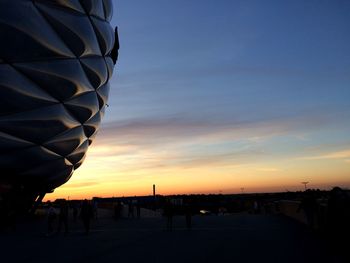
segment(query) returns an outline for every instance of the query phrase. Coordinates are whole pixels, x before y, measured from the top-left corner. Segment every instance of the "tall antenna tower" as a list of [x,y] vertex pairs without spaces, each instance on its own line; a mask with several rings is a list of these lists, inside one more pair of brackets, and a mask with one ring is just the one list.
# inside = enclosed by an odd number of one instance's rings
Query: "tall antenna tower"
[[304,186],[305,188],[305,192],[307,189],[307,184],[310,182],[301,182]]

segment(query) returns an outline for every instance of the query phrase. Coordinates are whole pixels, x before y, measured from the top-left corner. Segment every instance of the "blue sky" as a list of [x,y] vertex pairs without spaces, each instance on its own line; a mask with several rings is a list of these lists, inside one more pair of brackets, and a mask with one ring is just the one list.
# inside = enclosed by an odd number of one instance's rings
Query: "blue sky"
[[[298,188],[301,181],[308,180],[316,186],[329,186],[342,183],[350,187],[350,2],[345,0],[320,1],[224,0],[179,0],[175,1],[165,0],[131,1],[114,1],[113,26],[118,25],[121,45],[119,60],[112,80],[109,104],[100,132],[88,155],[86,162],[73,180],[73,185],[84,178],[97,183],[97,178],[85,175],[92,166],[109,166],[100,169],[109,174],[109,180],[120,186],[118,193],[143,193],[151,182],[164,183],[164,193],[190,192],[191,188],[174,190],[171,186],[190,177],[198,186],[193,192],[215,192],[219,188],[229,192],[239,191],[242,185],[251,185],[251,191],[280,190]],[[253,184],[252,180],[262,185],[261,189]],[[200,180],[206,181],[201,189]],[[163,176],[169,177],[169,181],[164,181]],[[105,160],[106,156],[110,157],[110,163]]]
[[115,114],[107,115],[108,121],[148,116],[183,115],[199,118],[204,115],[216,118],[229,118],[233,115],[249,120],[298,115],[316,111],[337,112],[349,111],[350,47],[350,36],[348,32],[350,4],[345,1],[214,1],[160,1],[120,1],[116,3],[113,24],[119,24],[121,44],[120,59],[115,76],[112,82],[113,88],[110,99],[111,109]]

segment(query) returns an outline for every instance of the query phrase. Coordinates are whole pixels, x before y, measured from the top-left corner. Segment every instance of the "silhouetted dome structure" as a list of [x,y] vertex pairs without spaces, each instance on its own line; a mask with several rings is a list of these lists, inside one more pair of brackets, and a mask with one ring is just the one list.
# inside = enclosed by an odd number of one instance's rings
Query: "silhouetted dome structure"
[[109,25],[112,15],[112,0],[0,0],[0,169],[0,193],[17,188],[34,198],[41,193],[45,193],[67,182],[73,173],[83,162],[86,152],[96,133],[105,109],[109,91],[108,81],[112,74],[114,63],[110,56],[115,43],[114,29]]

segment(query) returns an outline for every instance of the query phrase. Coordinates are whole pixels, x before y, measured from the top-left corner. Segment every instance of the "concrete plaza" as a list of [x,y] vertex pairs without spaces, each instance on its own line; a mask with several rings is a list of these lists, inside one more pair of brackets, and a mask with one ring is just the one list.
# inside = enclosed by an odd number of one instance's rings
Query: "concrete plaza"
[[0,262],[51,262],[124,262],[128,263],[137,262],[258,262],[280,263],[299,262],[346,262],[337,252],[331,249],[326,241],[312,233],[302,225],[282,216],[272,215],[254,215],[246,214],[219,216],[193,216],[193,229],[187,230],[184,217],[178,216],[174,218],[172,231],[166,230],[166,220],[160,217],[133,219],[126,218],[114,220],[111,213],[107,211],[101,211],[99,219],[94,221],[90,235],[85,235],[81,222],[70,222],[68,235],[61,233],[51,237],[45,235],[47,225],[45,220],[18,224],[16,232],[6,231],[0,234],[1,257]]

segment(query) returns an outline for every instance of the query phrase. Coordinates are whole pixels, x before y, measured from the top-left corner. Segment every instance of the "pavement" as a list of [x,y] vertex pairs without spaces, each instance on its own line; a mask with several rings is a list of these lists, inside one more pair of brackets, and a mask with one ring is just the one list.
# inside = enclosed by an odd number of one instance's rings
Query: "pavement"
[[150,216],[138,219],[134,218],[123,218],[115,221],[110,210],[100,210],[98,219],[93,221],[91,233],[86,236],[81,222],[70,220],[68,234],[61,233],[50,237],[46,236],[46,219],[19,223],[15,232],[9,230],[0,232],[0,263],[15,262],[65,262],[122,262],[130,263],[137,262],[181,263],[192,262],[260,262],[279,263],[300,262],[339,263],[348,262],[336,250],[332,249],[328,242],[309,230],[305,226],[285,217],[277,215],[260,215],[242,214],[218,216],[213,215],[203,216],[194,216],[191,230],[186,228],[185,219],[182,215],[174,217],[172,231],[166,229],[166,220],[158,216]]

